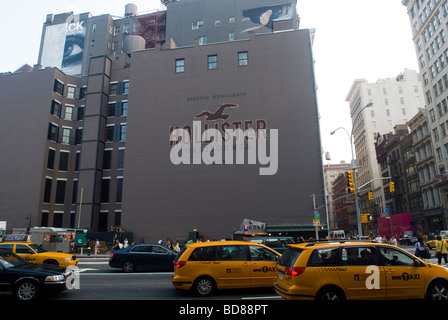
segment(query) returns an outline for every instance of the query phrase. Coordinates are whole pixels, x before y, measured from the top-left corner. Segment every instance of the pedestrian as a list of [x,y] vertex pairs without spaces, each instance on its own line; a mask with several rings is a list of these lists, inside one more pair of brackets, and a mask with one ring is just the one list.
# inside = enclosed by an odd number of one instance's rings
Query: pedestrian
[[96,239],[95,248],[95,255],[100,253],[99,246],[100,248],[100,243],[98,239]]
[[425,243],[424,243],[422,238],[420,237],[418,237],[417,242],[415,246],[416,246],[415,255],[416,256],[419,258],[424,259],[426,258],[426,253],[425,255],[426,250]]
[[123,247],[126,248],[129,246],[129,243],[127,238],[125,238],[124,242]]
[[397,246],[398,244],[397,240],[395,236],[392,236],[390,242],[391,245]]
[[173,241],[169,238],[167,238],[167,246],[170,250],[174,250]]
[[113,251],[118,250],[120,250],[120,243],[118,239],[116,239],[115,242],[114,246],[112,248]]
[[439,235],[435,238],[437,238],[436,245],[436,251],[435,256],[438,260],[438,264],[440,265],[441,264],[442,256],[446,265],[447,263],[447,244],[445,240],[444,241],[440,235]]

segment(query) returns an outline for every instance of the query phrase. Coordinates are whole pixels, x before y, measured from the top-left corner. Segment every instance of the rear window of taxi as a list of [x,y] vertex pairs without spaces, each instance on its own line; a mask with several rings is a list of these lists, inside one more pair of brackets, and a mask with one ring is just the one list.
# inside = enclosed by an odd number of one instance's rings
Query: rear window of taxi
[[290,247],[284,252],[278,262],[278,264],[284,267],[293,267],[303,250],[298,248],[294,248]]

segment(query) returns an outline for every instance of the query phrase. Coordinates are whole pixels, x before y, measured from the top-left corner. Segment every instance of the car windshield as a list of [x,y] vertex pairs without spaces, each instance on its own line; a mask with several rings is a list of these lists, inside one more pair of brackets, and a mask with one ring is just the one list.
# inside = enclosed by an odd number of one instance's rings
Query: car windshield
[[4,267],[8,268],[15,267],[29,263],[27,261],[12,253],[8,252],[9,253],[0,253],[0,260]]
[[41,253],[46,252],[48,251],[44,249],[40,246],[36,244],[29,244],[29,248],[30,247],[37,253]]

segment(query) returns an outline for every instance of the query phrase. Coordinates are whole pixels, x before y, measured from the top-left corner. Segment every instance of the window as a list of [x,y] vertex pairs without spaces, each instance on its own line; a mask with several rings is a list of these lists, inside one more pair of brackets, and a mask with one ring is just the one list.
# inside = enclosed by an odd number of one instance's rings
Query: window
[[208,57],[208,68],[209,70],[213,69],[217,69],[218,67],[218,60],[217,55],[211,55],[209,56]]
[[310,257],[307,265],[308,267],[325,266],[335,266],[340,265],[339,260],[339,249],[337,248],[325,248],[321,249],[317,249],[313,251]]
[[62,107],[60,103],[56,101],[53,100],[51,106],[51,114],[55,116],[60,118],[61,116],[61,111]]
[[177,73],[181,73],[185,72],[185,59],[181,58],[183,59],[176,59],[175,64],[175,72]]
[[47,138],[52,141],[57,142],[59,130],[58,126],[52,123],[49,124],[48,134]]
[[50,169],[54,169],[55,154],[55,150],[53,149],[49,149],[47,163],[47,168]]
[[250,248],[251,261],[275,261],[277,260],[277,256],[273,253],[267,249],[262,247],[256,246],[252,246],[248,247]]
[[71,130],[70,128],[63,128],[62,141],[62,143],[66,144],[70,144],[70,140]]
[[229,32],[229,40],[232,41],[235,39],[235,33],[233,32]]
[[112,157],[112,149],[108,149],[104,151],[103,160],[103,170],[111,169]]
[[117,204],[118,203],[122,202],[122,197],[123,183],[123,179],[124,178],[120,177],[118,178],[117,179],[116,199]]
[[196,30],[201,29],[204,27],[204,21],[196,21],[198,22],[193,22],[192,25],[192,30]]
[[247,261],[249,260],[247,254],[247,246],[233,245],[228,245],[224,246],[218,246],[217,249],[217,260],[220,261]]
[[123,84],[123,94],[128,94],[129,92],[129,81],[124,81]]
[[73,107],[71,106],[66,106],[65,109],[65,113],[64,118],[67,120],[72,120],[73,114]]
[[54,85],[54,89],[53,87],[54,92],[59,93],[57,94],[63,95],[64,88],[64,84],[56,79],[55,78]]
[[125,141],[126,139],[126,124],[121,124],[119,128],[120,128],[119,137],[119,141]]
[[378,257],[376,253],[375,247],[348,247],[342,249],[342,264],[346,266],[360,266],[379,265]]
[[76,87],[72,86],[67,86],[67,98],[75,99],[75,95]]
[[207,44],[207,37],[205,36],[200,36],[199,39],[199,45],[203,45]]
[[46,177],[45,182],[44,198],[43,201],[45,203],[50,203],[51,190],[52,184],[52,180],[51,178],[47,178]]
[[110,180],[111,180],[110,177],[108,178],[104,178],[102,179],[101,188],[101,193],[100,198],[101,203],[107,203],[109,202],[109,198]]
[[229,19],[229,23],[235,23],[235,17],[230,17]]
[[56,188],[56,194],[55,203],[58,204],[64,204],[65,197],[66,181],[67,180],[59,180],[58,178]]
[[114,141],[114,125],[108,125],[106,128],[106,141],[109,142]]
[[117,168],[119,169],[123,169],[124,167],[124,158],[125,150],[124,148],[120,148],[118,151],[118,163]]
[[68,164],[69,156],[69,152],[62,152],[61,150],[60,154],[59,165],[58,170],[61,171],[68,171]]
[[118,83],[111,83],[110,86],[110,95],[116,95],[117,93]]
[[414,259],[410,256],[402,252],[392,248],[388,247],[380,247],[380,252],[383,258],[384,263],[387,267],[392,265],[397,266],[414,266]]
[[238,55],[238,66],[247,66],[248,64],[248,52],[246,51],[244,52],[239,52]]
[[215,20],[215,26],[220,26],[221,25],[221,21],[218,19],[219,20]]

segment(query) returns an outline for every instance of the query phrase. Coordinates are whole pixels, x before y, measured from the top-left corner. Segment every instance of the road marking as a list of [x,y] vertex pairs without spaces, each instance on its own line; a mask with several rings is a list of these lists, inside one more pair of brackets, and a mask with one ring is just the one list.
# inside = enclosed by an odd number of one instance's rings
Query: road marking
[[[99,275],[118,276],[145,275],[173,275],[173,273],[171,272],[144,272],[128,273],[112,272],[108,273],[104,272],[100,272],[96,273],[92,272],[93,273],[82,273],[82,275]],[[88,270],[101,270],[99,269],[85,269]]]
[[250,300],[267,299],[282,299],[282,297],[280,296],[266,296],[262,297],[242,297],[242,300]]

